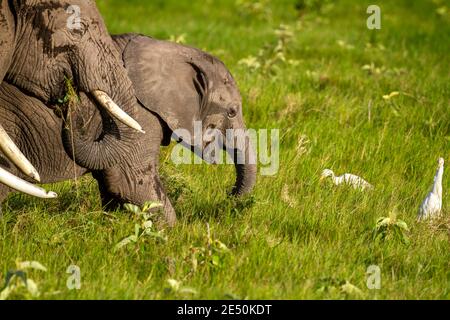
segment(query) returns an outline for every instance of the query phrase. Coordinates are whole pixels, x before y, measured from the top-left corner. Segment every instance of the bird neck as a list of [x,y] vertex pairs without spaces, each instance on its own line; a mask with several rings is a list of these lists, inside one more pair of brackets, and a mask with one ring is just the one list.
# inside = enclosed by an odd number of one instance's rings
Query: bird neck
[[433,187],[432,189],[432,193],[434,193],[441,197],[442,197],[442,186],[443,174],[444,170],[443,166],[442,166],[438,168],[434,181]]
[[337,177],[333,172],[332,177],[333,183],[336,185],[338,185],[342,183],[343,177]]

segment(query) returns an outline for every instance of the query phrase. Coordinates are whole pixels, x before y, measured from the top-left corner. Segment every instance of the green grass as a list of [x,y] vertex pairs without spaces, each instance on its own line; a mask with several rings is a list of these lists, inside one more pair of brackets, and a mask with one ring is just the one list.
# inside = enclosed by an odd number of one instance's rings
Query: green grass
[[[235,204],[225,196],[234,179],[232,166],[175,166],[167,161],[170,149],[161,156],[162,170],[179,218],[179,224],[172,230],[164,230],[168,242],[146,237],[115,252],[114,247],[123,238],[134,233],[135,218],[124,212],[102,214],[96,183],[88,176],[78,184],[71,182],[50,186],[62,196],[56,201],[37,200],[23,195],[12,195],[4,205],[4,216],[0,224],[0,279],[16,265],[14,261],[37,260],[48,268],[48,272],[30,271],[44,299],[121,299],[224,298],[231,297],[257,299],[450,299],[450,178],[444,177],[444,218],[439,225],[423,225],[416,222],[417,209],[431,185],[438,157],[443,156],[450,164],[450,58],[450,10],[447,2],[447,13],[438,14],[437,9],[444,6],[445,1],[376,1],[382,11],[382,30],[371,31],[366,28],[366,8],[375,1],[336,0],[331,7],[324,1],[304,1],[309,3],[326,3],[322,8],[308,6],[301,13],[295,10],[296,0],[261,1],[263,10],[253,10],[242,1],[142,1],[98,0],[98,4],[111,33],[138,32],[164,39],[184,34],[187,43],[217,54],[232,71],[242,91],[246,124],[252,128],[280,129],[280,170],[275,177],[260,176],[252,198]],[[277,62],[276,67],[252,72],[238,61],[251,56],[257,57],[260,50],[277,44],[275,31],[281,24],[288,25],[294,35],[282,51],[290,63]],[[374,190],[364,193],[318,181],[323,168],[332,168],[336,173],[352,172],[362,176],[376,186]],[[383,241],[373,239],[372,232],[379,217],[387,217],[393,209],[410,228],[406,244],[392,236]],[[81,268],[81,290],[68,291],[66,269],[73,264]],[[366,270],[371,264],[381,267],[381,290],[368,290]],[[229,249],[200,257],[198,248],[208,248],[208,223],[212,238],[226,245]],[[181,286],[195,289],[196,294],[168,289],[168,279],[181,280]],[[340,286],[347,281],[359,288],[362,294],[346,292]],[[400,90],[400,95],[386,101],[382,96]],[[371,73],[362,67],[373,63],[378,70]],[[194,271],[192,260],[194,250],[199,264]],[[270,57],[270,49],[266,49],[266,60]],[[17,293],[16,299],[29,296]],[[372,105],[369,119],[368,104]]]

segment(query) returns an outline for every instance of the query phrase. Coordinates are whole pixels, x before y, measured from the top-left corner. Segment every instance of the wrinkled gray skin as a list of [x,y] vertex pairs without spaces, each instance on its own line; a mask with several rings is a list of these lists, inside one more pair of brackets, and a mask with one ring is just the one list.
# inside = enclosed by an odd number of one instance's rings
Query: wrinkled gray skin
[[[108,209],[116,209],[118,205],[129,202],[140,205],[147,201],[158,201],[163,203],[166,221],[170,226],[176,222],[175,213],[160,181],[158,170],[160,145],[167,145],[170,141],[173,131],[182,128],[192,131],[193,121],[203,121],[204,129],[213,127],[224,133],[227,128],[245,129],[242,114],[242,103],[239,91],[232,77],[224,65],[217,59],[196,49],[132,34],[114,37],[117,48],[122,53],[123,60],[133,82],[140,105],[136,119],[147,133],[136,140],[136,149],[130,158],[107,170],[95,171],[75,165],[65,150],[64,141],[58,137],[63,121],[54,114],[37,99],[27,96],[15,87],[5,83],[0,87],[0,104],[4,106],[4,110],[0,112],[0,121],[5,124],[5,128],[39,171],[44,183],[56,182],[69,179],[91,172],[98,182],[103,204]],[[250,192],[254,185],[256,177],[256,165],[236,165],[237,178],[233,193],[238,196]],[[86,116],[86,121],[79,121],[87,136],[97,136],[101,131],[101,118],[97,109],[88,109],[92,112]],[[0,164],[9,171],[27,180],[5,157],[0,157]],[[0,185],[0,201],[12,190]],[[231,150],[232,155],[241,151]],[[246,158],[251,155],[247,151]]]
[[[74,85],[81,93],[82,101],[77,107],[77,112],[72,112],[72,121],[79,123],[79,117],[85,118],[87,113],[99,108],[90,97],[90,91],[101,90],[105,92],[126,112],[133,118],[137,113],[138,105],[132,84],[123,65],[121,56],[107,31],[104,22],[93,0],[0,0],[0,83],[4,80],[49,106],[66,95],[65,78],[73,79]],[[115,121],[107,114],[103,112],[102,135],[95,140],[84,135],[82,131],[75,130],[73,137],[70,131],[64,130],[64,139],[72,142],[76,149],[70,150],[78,164],[90,169],[102,169],[112,167],[134,150],[134,140],[138,134],[119,122]],[[80,10],[80,29],[69,28],[74,17],[73,11],[68,10],[70,6],[78,6]],[[55,132],[59,138],[60,133]]]

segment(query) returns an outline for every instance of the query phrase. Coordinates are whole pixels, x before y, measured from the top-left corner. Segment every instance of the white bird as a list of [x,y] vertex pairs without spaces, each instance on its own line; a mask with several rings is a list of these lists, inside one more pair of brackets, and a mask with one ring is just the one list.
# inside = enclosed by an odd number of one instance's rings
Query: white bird
[[362,178],[353,174],[345,173],[344,175],[340,176],[337,177],[332,170],[328,169],[326,169],[322,172],[321,179],[321,180],[327,178],[327,177],[331,177],[334,184],[337,185],[346,184],[351,186],[355,189],[358,189],[362,191],[366,189],[372,189],[373,187],[372,185]]
[[440,215],[442,207],[442,184],[444,169],[444,159],[439,157],[438,164],[438,168],[434,179],[434,183],[432,188],[428,195],[423,202],[420,207],[418,216],[418,220],[424,220],[435,217]]

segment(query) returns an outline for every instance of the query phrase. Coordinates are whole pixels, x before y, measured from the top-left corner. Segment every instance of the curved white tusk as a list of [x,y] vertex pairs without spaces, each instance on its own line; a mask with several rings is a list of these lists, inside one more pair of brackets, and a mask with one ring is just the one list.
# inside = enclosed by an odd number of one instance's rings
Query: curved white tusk
[[123,123],[128,126],[142,133],[145,133],[139,123],[132,118],[124,111],[104,92],[99,90],[92,91],[92,93],[95,98],[110,114]]
[[41,198],[49,199],[58,197],[56,193],[51,191],[49,192],[26,181],[12,174],[0,167],[0,182],[11,188],[29,195]]
[[40,177],[37,171],[15,144],[1,125],[0,126],[0,149],[8,159],[12,162],[25,174],[30,177],[39,182],[40,181]]

